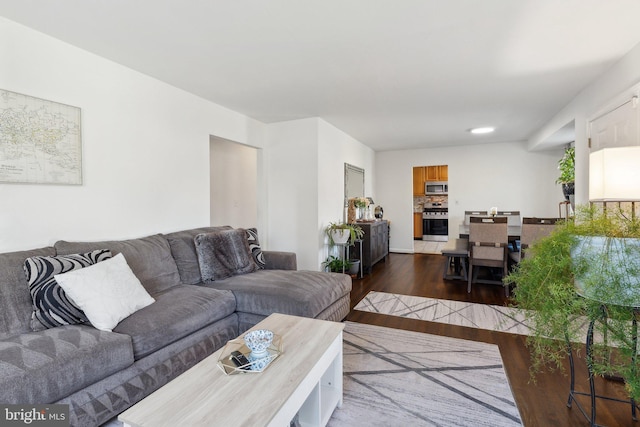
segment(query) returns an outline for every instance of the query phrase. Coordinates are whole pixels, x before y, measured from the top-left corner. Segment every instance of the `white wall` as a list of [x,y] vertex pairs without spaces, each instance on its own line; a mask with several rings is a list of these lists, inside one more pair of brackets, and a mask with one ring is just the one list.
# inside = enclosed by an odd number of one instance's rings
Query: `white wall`
[[606,109],[611,109],[634,96],[640,96],[640,44],[638,44],[619,61],[581,92],[565,107],[529,139],[529,148],[534,150],[548,147],[547,139],[555,132],[566,124],[575,119],[576,174],[575,195],[577,205],[588,203],[588,156],[589,152],[588,143],[589,134],[588,129],[589,122]]
[[271,124],[267,128],[267,148],[264,153],[267,172],[268,226],[268,247],[273,250],[292,251],[297,253],[298,269],[319,270],[316,259],[317,221],[318,202],[317,198],[318,178],[317,144],[318,126],[318,118],[305,119]]
[[344,164],[348,163],[361,168],[365,170],[365,196],[370,196],[377,203],[375,191],[375,152],[371,149],[327,122],[320,120],[318,141],[319,145],[318,156],[319,169],[318,202],[318,224],[317,222],[319,248],[317,257],[320,263],[326,259],[328,254],[328,249],[326,245],[324,230],[329,222],[344,221]]
[[20,250],[52,244],[58,239],[87,240],[127,238],[209,224],[209,135],[258,146],[263,143],[263,124],[139,73],[7,20],[0,17],[0,51],[2,55],[0,88],[79,107],[82,111],[84,185],[76,186],[0,184],[0,251]]
[[413,203],[412,168],[416,166],[448,164],[449,188],[449,238],[457,238],[459,224],[464,220],[464,210],[485,209],[495,206],[502,210],[520,210],[523,216],[558,217],[558,203],[563,200],[561,187],[554,182],[558,175],[557,162],[562,156],[563,149],[535,152],[528,152],[525,142],[513,142],[445,148],[381,152],[376,153],[376,203],[384,207],[384,217],[391,221],[390,236],[390,250],[396,252],[413,252]]
[[[365,169],[365,192],[385,208],[385,218],[392,220],[391,248],[408,251],[412,248],[412,166],[448,163],[452,195],[459,203],[451,203],[451,216],[456,219],[466,207],[520,209],[527,215],[556,215],[560,192],[554,183],[556,162],[561,153],[528,153],[521,143],[377,153],[319,118],[266,125],[134,71],[0,17],[1,88],[75,106],[82,108],[83,150],[83,186],[16,185],[0,183],[0,251],[20,250],[52,244],[59,239],[79,240],[120,239],[210,224],[210,189],[209,140],[211,135],[262,149],[257,158],[258,226],[265,249],[297,251],[300,268],[317,269],[324,258],[321,229],[330,221],[342,219],[343,189],[343,169],[345,161]],[[627,61],[634,65],[640,61],[634,56]],[[478,166],[485,156],[489,166]],[[468,180],[470,170],[478,173]]]
[[244,228],[257,227],[258,203],[257,195],[258,171],[257,167],[258,149],[212,136],[210,146],[210,225],[229,225],[235,228]]
[[[316,118],[266,125],[122,66],[0,17],[0,49],[2,53],[1,88],[79,107],[82,111],[84,184],[80,186],[61,186],[0,184],[0,251],[20,250],[49,245],[60,239],[77,240],[123,239],[211,224],[257,225],[265,249],[296,251],[300,268],[318,270],[321,262],[320,228],[328,221],[342,219],[343,187],[343,163],[348,162],[367,169],[367,193],[373,194],[373,151],[322,120]],[[237,165],[258,177],[255,189],[248,183],[228,182],[232,192],[257,191],[257,224],[243,213],[242,202],[226,193],[221,211],[210,210],[210,179],[224,179],[224,171],[210,170],[210,139],[232,141],[258,149],[256,163]],[[214,154],[214,169],[219,167]]]
[[365,189],[368,195],[373,193],[374,151],[318,117],[271,124],[267,126],[267,140],[265,152],[268,186],[269,230],[283,230],[279,233],[269,232],[269,248],[275,250],[296,251],[299,269],[319,270],[327,255],[323,231],[329,221],[343,221],[344,185],[344,162],[350,163],[365,169]]

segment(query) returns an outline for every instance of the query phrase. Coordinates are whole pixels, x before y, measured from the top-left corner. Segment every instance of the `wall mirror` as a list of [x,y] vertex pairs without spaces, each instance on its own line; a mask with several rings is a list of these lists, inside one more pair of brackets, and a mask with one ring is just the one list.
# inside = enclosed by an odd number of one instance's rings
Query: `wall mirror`
[[348,199],[355,197],[364,197],[365,192],[364,187],[364,176],[365,172],[364,169],[345,163],[344,166],[344,177],[345,199],[345,206],[346,208]]

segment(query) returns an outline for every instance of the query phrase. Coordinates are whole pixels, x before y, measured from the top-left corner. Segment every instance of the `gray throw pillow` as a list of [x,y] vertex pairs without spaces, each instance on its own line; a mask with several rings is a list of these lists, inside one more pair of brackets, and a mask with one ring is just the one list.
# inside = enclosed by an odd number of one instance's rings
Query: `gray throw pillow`
[[209,233],[226,229],[234,229],[230,226],[220,226],[216,227],[202,227],[175,232],[165,235],[166,240],[169,242],[172,255],[175,260],[179,273],[182,284],[196,285],[202,282],[202,281],[194,239],[196,235]]
[[253,259],[250,252],[248,241],[246,235],[246,230],[242,229],[236,229],[232,230],[225,230],[209,233],[199,234],[194,238],[202,279],[205,283],[226,278],[236,275],[250,273],[258,270],[259,268]]

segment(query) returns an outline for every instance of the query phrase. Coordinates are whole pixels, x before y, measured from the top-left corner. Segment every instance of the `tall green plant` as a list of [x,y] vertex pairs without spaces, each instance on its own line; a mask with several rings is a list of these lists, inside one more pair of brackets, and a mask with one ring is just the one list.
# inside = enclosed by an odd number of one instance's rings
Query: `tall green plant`
[[[623,290],[631,277],[640,275],[640,247],[623,243],[640,236],[640,221],[619,209],[610,209],[604,212],[596,208],[581,207],[577,209],[575,220],[562,222],[551,235],[538,241],[528,251],[524,258],[504,280],[516,284],[513,300],[516,306],[525,309],[527,321],[533,330],[527,340],[532,356],[531,372],[534,374],[545,368],[560,369],[567,354],[566,339],[576,342],[583,342],[587,323],[592,319],[598,319],[595,324],[596,336],[606,337],[606,342],[600,339],[594,347],[593,369],[596,374],[615,374],[624,376],[629,394],[637,400],[640,398],[640,366],[631,362],[634,351],[631,301],[626,301]],[[601,236],[609,239],[599,252],[584,252],[580,255],[574,250],[584,236]],[[587,280],[598,289],[587,298],[579,295],[574,284],[576,277]],[[613,258],[612,243],[624,245],[624,269],[611,268],[621,261]],[[606,322],[600,321],[604,312],[607,318]]]
[[561,172],[555,183],[562,184],[569,184],[575,182],[575,146],[566,148],[563,156],[558,162],[558,170]]

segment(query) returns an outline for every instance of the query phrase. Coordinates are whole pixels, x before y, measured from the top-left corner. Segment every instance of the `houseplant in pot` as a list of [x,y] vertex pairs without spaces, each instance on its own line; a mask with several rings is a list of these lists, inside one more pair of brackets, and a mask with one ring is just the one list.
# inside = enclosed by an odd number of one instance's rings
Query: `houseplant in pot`
[[575,147],[569,147],[565,149],[563,157],[558,162],[558,169],[561,173],[555,182],[562,185],[563,193],[566,200],[571,202],[572,207],[574,207],[574,201],[575,171]]
[[340,273],[348,273],[350,268],[352,265],[349,260],[344,260],[338,257],[331,255],[323,262],[323,266],[331,272]]
[[350,259],[349,262],[350,263],[349,270],[349,274],[352,276],[357,276],[360,272],[360,267],[361,261],[358,259]]
[[[515,305],[526,310],[525,315],[533,333],[527,338],[532,356],[531,372],[535,373],[546,367],[562,368],[567,352],[567,341],[584,343],[585,325],[594,319],[595,335],[600,338],[593,348],[592,369],[596,375],[618,375],[624,378],[629,396],[640,400],[640,369],[634,357],[635,349],[633,325],[634,307],[639,304],[640,291],[638,283],[640,276],[640,220],[620,209],[603,210],[593,206],[577,208],[575,220],[562,222],[551,235],[538,241],[528,250],[527,255],[504,280],[516,284],[513,297]],[[601,320],[606,313],[606,321]]]
[[330,222],[328,226],[325,229],[325,233],[328,237],[330,246],[334,246],[337,244],[344,244],[349,241],[352,246],[354,241],[363,237],[364,233],[363,229],[359,225],[354,224],[335,222]]

